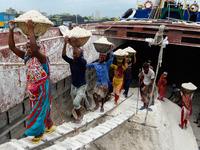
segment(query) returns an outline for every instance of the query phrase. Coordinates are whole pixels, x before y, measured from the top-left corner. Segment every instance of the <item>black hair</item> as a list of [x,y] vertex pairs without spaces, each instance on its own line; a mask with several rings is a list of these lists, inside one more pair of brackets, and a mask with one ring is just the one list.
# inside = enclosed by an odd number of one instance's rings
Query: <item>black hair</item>
[[146,62],[144,62],[143,65],[143,69],[150,67],[148,66],[150,65]]

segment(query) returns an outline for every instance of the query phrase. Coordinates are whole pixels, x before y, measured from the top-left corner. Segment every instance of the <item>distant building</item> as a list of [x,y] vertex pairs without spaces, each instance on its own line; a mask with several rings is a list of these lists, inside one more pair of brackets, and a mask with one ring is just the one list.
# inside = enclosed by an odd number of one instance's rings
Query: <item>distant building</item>
[[17,14],[17,11],[14,9],[10,7],[10,8],[6,10],[6,13],[9,14]]

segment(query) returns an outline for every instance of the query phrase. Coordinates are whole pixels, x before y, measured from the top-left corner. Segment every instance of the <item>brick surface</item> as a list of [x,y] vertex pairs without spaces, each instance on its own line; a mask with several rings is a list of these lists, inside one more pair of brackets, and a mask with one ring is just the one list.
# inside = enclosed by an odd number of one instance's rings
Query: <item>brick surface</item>
[[24,103],[24,109],[25,107],[24,113],[26,114],[30,114],[31,109],[30,106],[30,102],[29,98],[25,100]]
[[18,128],[14,128],[14,129],[10,131],[11,137],[12,139],[25,137],[24,132],[25,134],[26,128],[24,122],[23,122],[16,127]]
[[5,143],[1,145],[0,144],[0,149],[3,150],[24,150],[24,148],[20,146],[21,145],[13,142],[8,142],[6,143]]
[[74,139],[84,144],[84,145],[88,144],[94,140],[90,137],[82,134],[80,134],[76,136],[71,139]]
[[7,123],[8,125],[7,112],[5,112],[1,114],[0,115],[1,124],[0,122],[0,128],[4,127]]
[[9,123],[11,123],[15,120],[19,118],[23,113],[23,109],[22,104],[20,104],[14,107],[8,111],[9,117]]
[[43,149],[44,150],[67,150],[63,147],[58,145],[54,145]]
[[68,123],[63,123],[63,124],[58,126],[56,130],[56,132],[62,135],[70,133],[70,132],[74,131],[74,128],[71,127],[66,124]]
[[76,140],[68,138],[69,139],[64,140],[64,141],[57,144],[55,144],[63,147],[66,149],[70,149],[74,150],[79,149],[83,147],[83,144],[79,142]]

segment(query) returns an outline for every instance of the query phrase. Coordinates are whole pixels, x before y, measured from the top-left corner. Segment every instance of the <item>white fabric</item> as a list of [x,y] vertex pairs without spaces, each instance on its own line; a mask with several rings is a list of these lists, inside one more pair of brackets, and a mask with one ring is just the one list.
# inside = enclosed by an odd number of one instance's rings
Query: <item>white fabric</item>
[[145,74],[143,69],[144,81],[145,86],[146,85],[148,85],[152,82],[150,81],[155,78],[155,74],[153,70],[149,68],[148,74]]

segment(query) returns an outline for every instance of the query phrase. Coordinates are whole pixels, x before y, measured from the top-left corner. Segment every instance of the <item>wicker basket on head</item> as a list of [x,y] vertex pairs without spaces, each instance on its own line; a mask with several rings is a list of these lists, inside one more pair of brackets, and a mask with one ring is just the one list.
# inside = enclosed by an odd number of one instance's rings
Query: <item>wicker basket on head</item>
[[97,52],[102,53],[108,53],[110,51],[111,47],[111,45],[110,44],[96,43],[95,42],[93,43],[95,48]]
[[[35,37],[36,36],[43,36],[49,28],[53,26],[54,25],[42,23],[36,23],[34,30]],[[29,36],[29,32],[26,22],[16,22],[17,25],[25,35]]]
[[86,44],[90,37],[90,36],[87,37],[75,38],[77,39],[76,43],[77,47],[80,47]]
[[124,56],[114,55],[117,59],[124,59]]
[[197,87],[193,84],[190,82],[186,83],[184,83],[181,85],[183,89],[183,92],[191,93],[197,89]]

